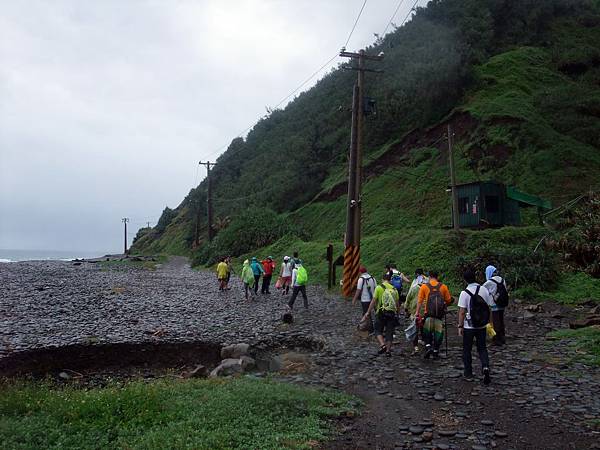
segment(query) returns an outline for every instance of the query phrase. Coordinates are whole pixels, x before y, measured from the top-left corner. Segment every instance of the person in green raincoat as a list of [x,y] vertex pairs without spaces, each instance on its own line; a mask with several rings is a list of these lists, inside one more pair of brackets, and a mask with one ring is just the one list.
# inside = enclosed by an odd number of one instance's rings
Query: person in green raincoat
[[243,266],[241,274],[241,278],[244,285],[245,292],[245,296],[246,300],[254,296],[252,294],[252,289],[254,285],[255,280],[253,271],[250,265],[249,260],[244,260]]

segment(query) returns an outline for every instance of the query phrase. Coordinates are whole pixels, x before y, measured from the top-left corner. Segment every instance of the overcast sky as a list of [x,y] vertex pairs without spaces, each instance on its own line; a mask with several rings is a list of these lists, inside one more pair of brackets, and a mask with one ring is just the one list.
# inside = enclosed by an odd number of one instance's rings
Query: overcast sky
[[[129,241],[146,220],[155,224],[164,206],[176,207],[191,188],[205,176],[204,168],[198,169],[198,160],[214,159],[231,140],[281,100],[337,52],[345,42],[364,0],[238,0],[154,1],[146,0],[60,1],[0,0],[0,247],[5,249],[94,250],[104,253],[122,251],[122,217],[130,217]],[[373,33],[382,34],[400,0],[368,0],[347,49],[356,50],[373,42]],[[403,1],[394,22],[402,22],[414,0]]]

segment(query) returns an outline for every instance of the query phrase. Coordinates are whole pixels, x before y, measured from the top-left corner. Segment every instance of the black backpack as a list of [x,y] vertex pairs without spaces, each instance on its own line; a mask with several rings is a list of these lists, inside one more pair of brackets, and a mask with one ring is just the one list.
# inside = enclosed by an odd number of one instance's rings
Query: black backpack
[[497,297],[495,301],[497,306],[503,308],[507,306],[509,302],[508,292],[504,283],[504,281],[501,277],[501,281],[499,282],[492,278],[490,280],[496,284],[497,288]]
[[441,283],[438,283],[436,286],[432,286],[430,283],[426,283],[429,288],[429,295],[427,301],[427,317],[431,317],[437,319],[443,319],[446,312],[446,305],[443,299],[440,291]]
[[475,291],[475,293],[471,293],[468,289],[464,289],[470,297],[469,311],[470,317],[469,323],[471,327],[476,328],[480,328],[484,327],[489,323],[490,319],[490,310],[488,305],[484,299],[479,295],[480,286],[478,286]]

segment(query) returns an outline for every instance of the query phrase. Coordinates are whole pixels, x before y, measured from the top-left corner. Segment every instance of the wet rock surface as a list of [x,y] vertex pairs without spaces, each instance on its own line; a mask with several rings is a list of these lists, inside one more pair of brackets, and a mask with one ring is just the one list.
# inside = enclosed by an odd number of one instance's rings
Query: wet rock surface
[[[339,418],[340,435],[326,448],[570,449],[593,448],[600,440],[600,433],[593,428],[600,418],[599,369],[574,362],[567,343],[543,338],[549,330],[568,327],[569,311],[560,306],[532,311],[516,305],[507,311],[508,346],[490,349],[492,384],[485,387],[477,378],[473,383],[462,379],[461,347],[454,327],[456,317],[449,315],[449,354],[436,361],[410,355],[412,350],[398,331],[398,344],[391,359],[376,355],[376,341],[355,329],[361,315],[360,308],[311,286],[308,290],[310,307],[307,311],[298,303],[292,324],[281,323],[287,299],[276,292],[251,302],[245,302],[239,280],[232,280],[230,291],[219,292],[214,274],[192,271],[182,258],[175,258],[155,271],[128,266],[107,268],[97,264],[60,262],[29,262],[0,265],[0,374],[52,371],[65,382],[118,370],[128,364],[136,367],[138,376],[155,377],[154,366],[169,367],[189,374],[202,364],[196,376],[205,376],[220,364],[224,346],[248,343],[250,348],[226,351],[224,356],[233,356],[242,372],[240,359],[248,352],[247,369],[254,360],[257,371],[277,370],[281,380],[317,387],[325,386],[362,396],[366,406],[361,416]],[[474,353],[474,371],[480,368]]]

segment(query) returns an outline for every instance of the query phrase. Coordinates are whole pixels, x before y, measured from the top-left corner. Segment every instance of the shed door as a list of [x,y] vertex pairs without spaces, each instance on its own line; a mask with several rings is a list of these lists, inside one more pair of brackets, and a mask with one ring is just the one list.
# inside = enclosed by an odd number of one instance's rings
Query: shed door
[[459,191],[458,195],[459,213],[459,221],[461,227],[474,227],[479,226],[480,212],[479,190],[477,186],[467,186]]

